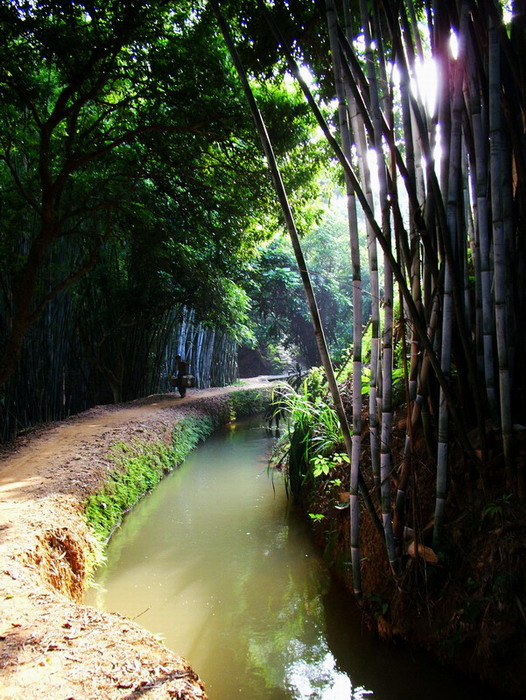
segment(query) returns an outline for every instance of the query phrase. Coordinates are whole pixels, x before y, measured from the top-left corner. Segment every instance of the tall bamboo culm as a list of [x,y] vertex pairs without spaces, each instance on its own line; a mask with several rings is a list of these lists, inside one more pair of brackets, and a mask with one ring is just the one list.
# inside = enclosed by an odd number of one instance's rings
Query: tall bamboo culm
[[[345,175],[351,261],[353,272],[353,411],[352,447],[350,458],[350,529],[351,563],[353,571],[361,572],[360,555],[360,542],[359,538],[360,528],[359,480],[361,449],[361,317],[362,298],[357,216],[353,185],[349,177]],[[327,22],[333,61],[333,68],[338,107],[339,128],[342,140],[342,149],[347,159],[351,161],[351,141],[350,116],[347,107],[343,76],[342,60],[338,42],[336,24],[336,11],[332,0],[327,0],[326,4]],[[357,575],[355,581],[355,590],[362,586]]]

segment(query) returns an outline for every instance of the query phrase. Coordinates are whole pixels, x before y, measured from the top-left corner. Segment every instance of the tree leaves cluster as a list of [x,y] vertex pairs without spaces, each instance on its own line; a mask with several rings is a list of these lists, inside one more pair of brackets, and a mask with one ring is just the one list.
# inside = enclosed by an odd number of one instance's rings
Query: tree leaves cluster
[[[255,339],[258,350],[262,357],[272,361],[279,348],[286,349],[289,360],[283,367],[277,359],[276,370],[290,369],[292,359],[299,361],[302,366],[311,367],[319,364],[320,360],[303,287],[291,246],[286,239],[275,238],[271,243],[263,247],[259,256],[252,264],[246,286],[251,302],[250,316],[255,324]],[[324,320],[324,329],[332,356],[337,359],[346,355],[352,340],[352,278],[348,239],[348,227],[345,211],[345,200],[339,196],[318,215],[318,222],[301,238],[321,315]],[[366,325],[370,314],[370,304],[366,304],[362,310],[361,324]],[[365,274],[364,287],[368,287],[368,280]]]
[[[234,338],[248,333],[246,312],[248,301],[239,283],[257,242],[270,236],[279,225],[268,177],[236,77],[206,7],[199,2],[165,3],[5,2],[0,3],[4,47],[0,61],[0,89],[3,129],[0,138],[0,271],[2,287],[0,302],[0,385],[36,358],[23,354],[33,343],[26,340],[38,321],[41,331],[49,304],[61,305],[67,329],[82,328],[83,357],[96,365],[106,338],[131,336],[131,328],[144,324],[153,332],[155,318],[162,324],[172,308],[193,308],[200,320],[230,330]],[[293,188],[308,191],[316,167],[307,147],[312,122],[302,101],[280,79],[259,89],[280,151],[286,158]],[[59,325],[47,329],[51,348],[51,335],[65,333]]]

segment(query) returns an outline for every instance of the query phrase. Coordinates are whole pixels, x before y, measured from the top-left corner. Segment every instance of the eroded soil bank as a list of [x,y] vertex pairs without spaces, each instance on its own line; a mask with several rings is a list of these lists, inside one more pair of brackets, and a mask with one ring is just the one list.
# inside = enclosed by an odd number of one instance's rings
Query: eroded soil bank
[[[444,529],[444,546],[438,558],[430,548],[432,529],[428,524],[431,516],[422,517],[421,541],[425,546],[415,551],[411,536],[402,544],[401,567],[397,573],[389,569],[383,536],[379,534],[364,507],[361,513],[360,550],[362,565],[362,616],[369,629],[387,642],[425,650],[447,667],[453,667],[488,686],[481,689],[500,698],[526,698],[526,527],[526,515],[523,506],[496,494],[484,508],[482,497],[468,501],[459,485],[465,481],[462,460],[452,460],[452,495],[448,501],[448,522]],[[341,492],[348,492],[349,476],[347,466],[333,472],[328,476],[305,480],[302,493],[303,506],[310,512],[323,516],[314,523],[315,536],[325,551],[327,561],[349,591],[353,590],[352,572],[347,564],[350,560],[350,534],[349,509],[337,509]],[[422,513],[432,513],[434,484],[429,475],[429,488],[421,484],[419,507]],[[396,432],[394,454],[401,461],[406,430],[400,428]],[[366,440],[362,464],[370,463]],[[371,493],[374,485],[367,474],[366,483]],[[525,444],[516,459],[525,459]],[[425,503],[422,494],[427,495],[429,503]],[[337,476],[341,484],[335,485]]]
[[97,407],[59,423],[45,426],[0,448],[0,697],[14,699],[90,699],[175,698],[193,700],[207,697],[199,677],[186,660],[169,650],[138,624],[117,614],[106,614],[80,604],[86,584],[86,576],[98,547],[83,518],[83,502],[99,489],[115,466],[108,456],[113,444],[137,439],[169,442],[174,424],[185,417],[228,415],[228,394],[239,389],[269,389],[269,383],[262,378],[244,381],[244,386],[192,391],[182,400],[174,394],[153,396],[124,405]]

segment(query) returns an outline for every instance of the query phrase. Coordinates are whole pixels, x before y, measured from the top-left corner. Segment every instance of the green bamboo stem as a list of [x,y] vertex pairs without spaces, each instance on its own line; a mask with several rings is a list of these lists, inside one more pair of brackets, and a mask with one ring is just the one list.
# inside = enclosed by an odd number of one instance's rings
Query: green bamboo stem
[[[360,260],[359,255],[358,226],[354,191],[349,176],[345,175],[351,256],[353,275],[353,417],[352,446],[350,458],[350,531],[351,561],[355,594],[359,594],[361,590],[360,534],[360,512],[358,496],[361,450],[361,385],[359,391],[355,390],[361,382],[361,309],[362,311]],[[327,22],[331,49],[336,94],[338,102],[339,129],[341,135],[343,151],[347,159],[351,160],[351,139],[345,95],[341,57],[337,38],[335,6],[332,0],[327,0],[326,5]]]

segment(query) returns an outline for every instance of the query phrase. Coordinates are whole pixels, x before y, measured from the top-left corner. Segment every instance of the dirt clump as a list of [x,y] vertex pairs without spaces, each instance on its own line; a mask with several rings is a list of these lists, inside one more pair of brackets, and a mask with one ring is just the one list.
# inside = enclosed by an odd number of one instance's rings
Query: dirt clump
[[55,590],[63,593],[75,601],[81,601],[86,573],[86,557],[85,552],[90,550],[92,544],[88,538],[80,535],[65,526],[57,528],[48,529],[37,535],[37,546],[33,551],[26,553],[23,559],[26,566],[36,570],[43,583]]

